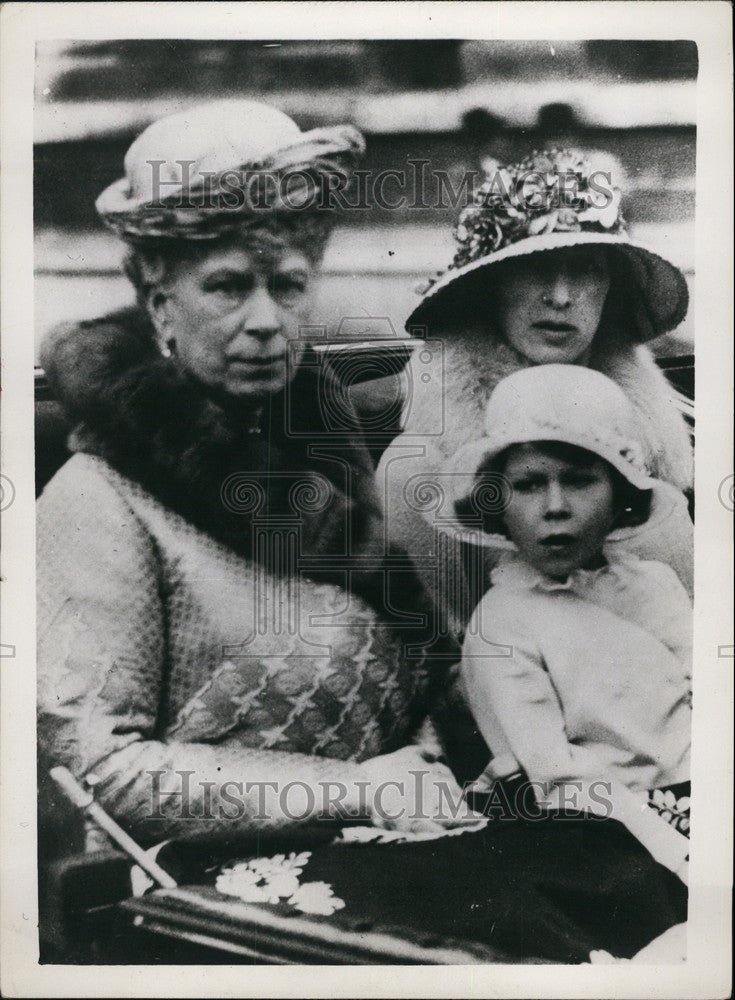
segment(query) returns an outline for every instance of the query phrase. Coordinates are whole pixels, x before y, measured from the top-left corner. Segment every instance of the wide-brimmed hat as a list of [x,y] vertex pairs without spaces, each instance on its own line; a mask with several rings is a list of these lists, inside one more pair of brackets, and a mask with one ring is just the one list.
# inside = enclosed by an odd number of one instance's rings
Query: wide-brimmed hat
[[[507,489],[491,474],[484,484],[478,472],[509,447],[539,441],[561,442],[582,448],[600,457],[620,473],[632,486],[641,491],[656,491],[661,484],[649,474],[635,430],[635,419],[631,404],[620,387],[601,372],[581,366],[549,364],[520,370],[501,380],[492,392],[486,408],[484,436],[463,446],[449,463],[451,498],[455,510],[473,497],[489,513],[500,514],[507,499]],[[476,531],[471,533],[474,541],[478,540]]]
[[257,101],[224,99],[154,121],[131,145],[125,157],[125,176],[106,188],[95,203],[102,220],[122,237],[131,240],[164,237],[211,238],[251,220],[266,210],[309,207],[305,200],[311,197],[316,208],[327,208],[316,186],[336,174],[346,183],[356,159],[365,150],[362,135],[349,124],[302,132],[290,117],[274,107]]
[[595,170],[582,154],[573,150],[551,149],[509,166],[486,167],[486,179],[473,196],[473,201],[461,213],[453,234],[459,247],[449,267],[429,280],[422,290],[423,297],[406,322],[408,332],[432,322],[438,315],[449,316],[471,289],[487,288],[493,281],[492,269],[503,262],[533,254],[579,246],[602,246],[610,248],[625,266],[632,287],[623,290],[635,313],[635,328],[629,333],[642,342],[674,329],[684,318],[688,307],[688,291],[685,278],[676,266],[629,238],[621,210],[621,191],[612,184],[611,174]]

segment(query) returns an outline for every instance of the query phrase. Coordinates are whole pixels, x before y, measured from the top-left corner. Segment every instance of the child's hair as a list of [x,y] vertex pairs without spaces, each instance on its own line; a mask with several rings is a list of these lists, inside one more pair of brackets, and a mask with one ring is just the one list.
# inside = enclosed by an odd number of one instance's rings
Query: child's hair
[[[470,494],[455,502],[455,512],[458,522],[469,528],[479,528],[485,533],[508,537],[504,522],[504,512],[509,501],[509,485],[504,475],[508,460],[512,450],[521,445],[511,445],[492,458],[481,463],[475,473],[473,489]],[[616,514],[613,528],[639,525],[646,521],[650,512],[651,490],[643,491],[634,486],[614,467],[592,451],[565,442],[553,441],[534,441],[530,443],[544,455],[567,463],[579,469],[587,469],[599,460],[604,463],[613,486],[613,501]]]

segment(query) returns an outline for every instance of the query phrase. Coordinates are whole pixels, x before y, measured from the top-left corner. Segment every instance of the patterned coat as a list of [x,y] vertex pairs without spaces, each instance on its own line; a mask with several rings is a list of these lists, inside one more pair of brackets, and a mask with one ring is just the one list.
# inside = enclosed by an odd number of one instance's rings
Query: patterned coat
[[430,611],[405,558],[384,556],[381,520],[368,455],[356,432],[334,446],[340,461],[323,457],[332,441],[315,400],[321,389],[306,372],[297,375],[289,406],[298,403],[300,437],[279,431],[285,405],[277,400],[266,416],[272,431],[244,436],[236,420],[177,369],[174,362],[158,358],[112,322],[61,331],[47,347],[44,360],[53,388],[79,423],[72,443],[76,453],[51,481],[39,499],[37,513],[39,726],[42,786],[48,767],[64,763],[77,776],[96,775],[96,799],[145,844],[170,836],[210,835],[309,819],[323,811],[319,797],[299,809],[264,783],[319,785],[356,776],[353,763],[404,746],[424,715],[431,686],[440,676],[439,660],[427,659],[424,646]]

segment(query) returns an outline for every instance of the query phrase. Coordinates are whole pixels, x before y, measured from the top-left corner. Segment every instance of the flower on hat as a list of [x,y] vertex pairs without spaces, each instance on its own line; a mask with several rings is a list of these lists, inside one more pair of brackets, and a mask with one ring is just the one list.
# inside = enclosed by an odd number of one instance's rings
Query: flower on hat
[[621,192],[617,189],[613,189],[611,198],[608,203],[600,206],[590,202],[588,207],[577,216],[580,223],[588,222],[593,224],[597,224],[605,229],[612,229],[615,225],[620,213]]
[[454,232],[456,247],[452,261],[415,288],[421,299],[405,320],[405,328],[412,336],[420,336],[430,323],[443,319],[452,305],[463,309],[461,293],[465,277],[482,275],[486,269],[512,258],[522,258],[529,254],[582,245],[610,245],[627,273],[635,293],[629,300],[631,338],[643,342],[675,328],[686,315],[689,299],[686,279],[676,265],[629,238],[621,208],[621,193],[609,173],[594,169],[579,151],[552,148],[505,167],[486,157],[482,162],[484,179],[460,214]]
[[[460,214],[454,233],[458,249],[448,270],[457,269],[530,237],[563,232],[591,232],[624,233],[626,226],[620,210],[621,192],[608,184],[605,175],[598,175],[580,151],[555,148],[533,154],[518,163],[502,167],[493,160],[484,161],[485,179],[475,192],[472,201]],[[423,290],[427,291],[445,272],[440,272],[426,283]]]

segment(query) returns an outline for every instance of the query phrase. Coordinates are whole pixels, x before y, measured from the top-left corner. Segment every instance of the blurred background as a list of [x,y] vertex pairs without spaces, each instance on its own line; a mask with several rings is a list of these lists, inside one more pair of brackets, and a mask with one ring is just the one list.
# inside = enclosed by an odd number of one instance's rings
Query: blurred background
[[[428,161],[427,171],[445,171],[454,191],[460,191],[463,176],[489,159],[514,160],[553,143],[579,146],[625,192],[624,211],[632,235],[681,267],[693,294],[697,49],[690,41],[292,41],[124,40],[44,43],[37,48],[35,123],[35,341],[58,321],[96,317],[133,301],[132,290],[120,271],[121,245],[98,221],[93,203],[103,188],[123,174],[123,156],[132,139],[155,118],[212,99],[248,96],[264,99],[291,115],[303,129],[344,121],[357,125],[367,138],[366,170],[406,169],[408,159]],[[391,209],[375,206],[347,211],[327,253],[315,320],[334,340],[403,336],[403,323],[416,300],[415,285],[449,262],[454,250],[451,230],[460,206]],[[658,355],[688,354],[692,349],[693,332],[689,318],[679,330],[652,344]],[[386,198],[412,193],[386,182]]]

